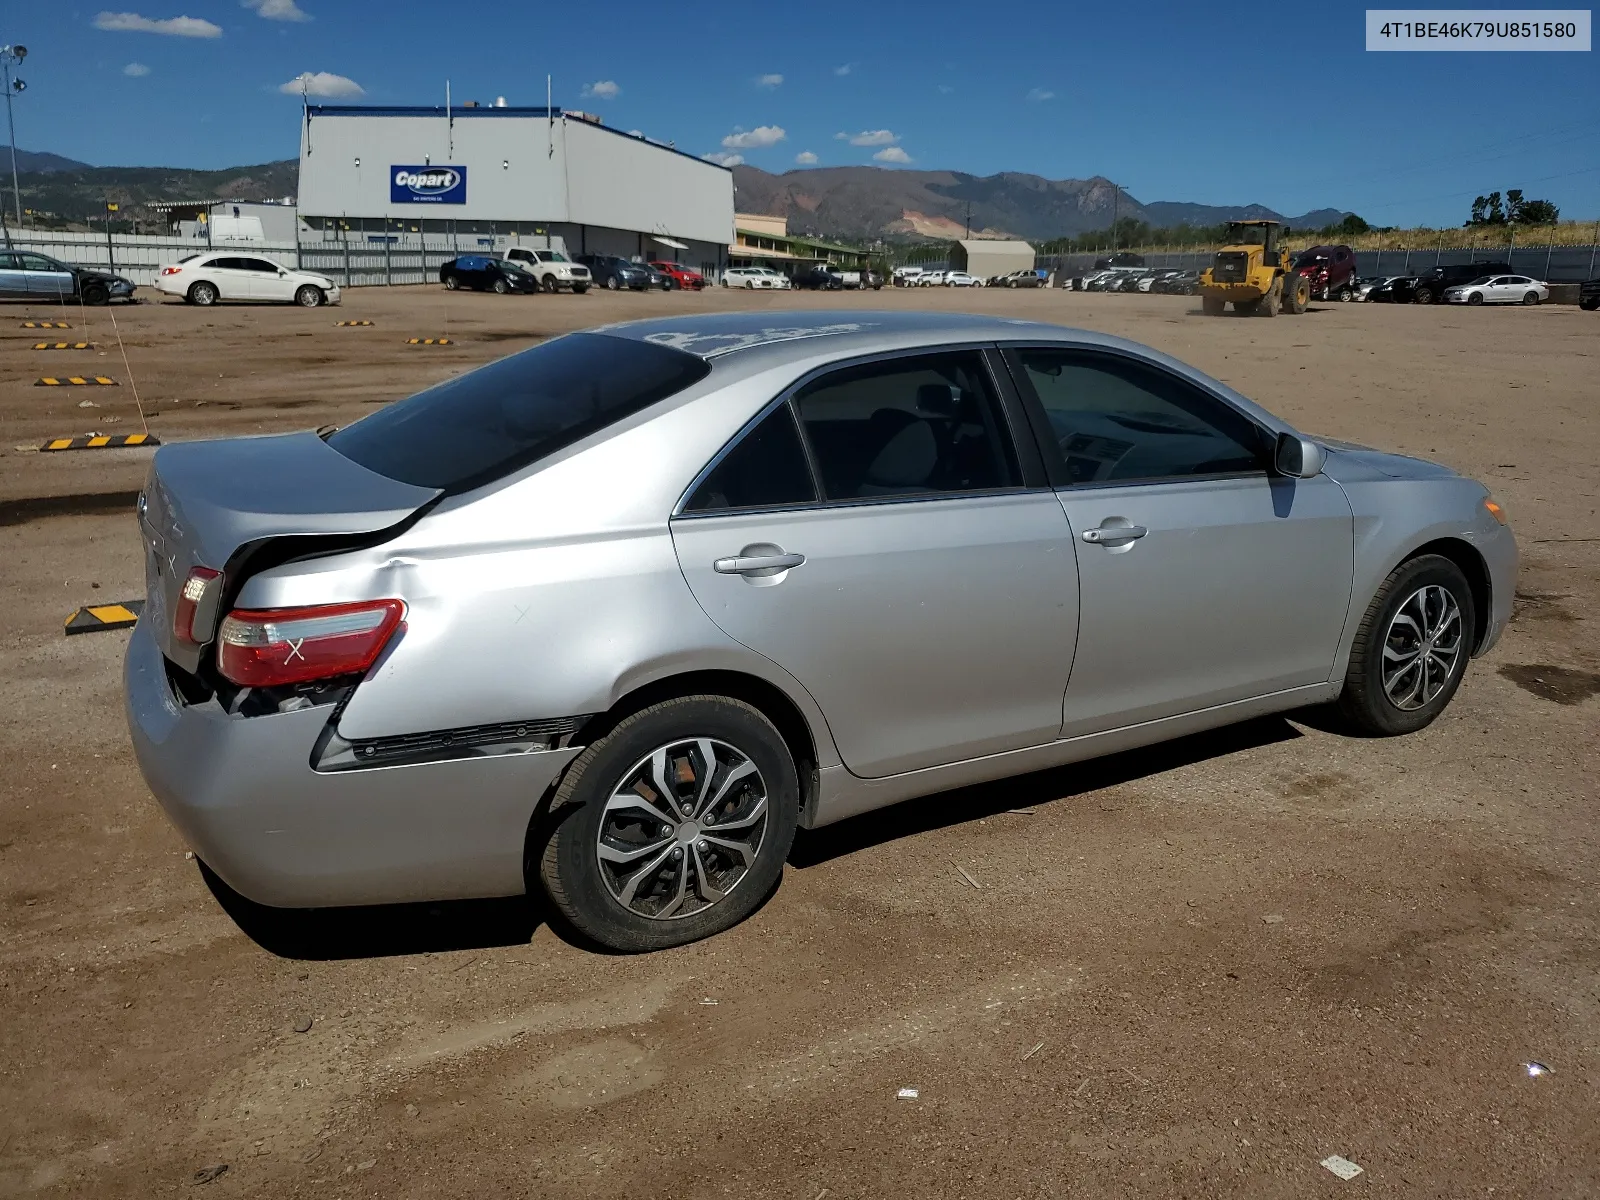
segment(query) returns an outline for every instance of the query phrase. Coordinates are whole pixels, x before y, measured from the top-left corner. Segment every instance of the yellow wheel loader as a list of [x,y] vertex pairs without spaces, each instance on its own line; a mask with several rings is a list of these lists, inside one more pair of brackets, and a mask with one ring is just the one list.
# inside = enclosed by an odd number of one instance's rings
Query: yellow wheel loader
[[1283,245],[1285,231],[1281,224],[1267,219],[1229,222],[1226,245],[1218,251],[1212,265],[1201,272],[1197,286],[1205,315],[1221,315],[1230,302],[1238,315],[1276,316],[1279,311],[1296,314],[1305,313],[1310,297],[1309,281],[1292,269],[1290,255]]

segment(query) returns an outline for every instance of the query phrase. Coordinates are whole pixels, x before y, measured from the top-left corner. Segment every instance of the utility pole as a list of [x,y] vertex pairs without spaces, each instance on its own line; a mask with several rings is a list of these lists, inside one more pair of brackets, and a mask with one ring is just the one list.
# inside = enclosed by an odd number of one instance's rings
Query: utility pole
[[971,201],[969,200],[966,205],[965,224],[965,238],[970,240],[971,236]]
[[1111,228],[1113,253],[1118,248],[1119,242],[1117,234],[1117,224],[1120,201],[1120,185],[1114,184],[1113,222]]
[[7,109],[14,205],[18,226],[22,226],[22,211],[19,191],[13,106],[13,96],[26,90],[26,83],[20,78],[13,80],[10,71],[13,64],[20,64],[27,55],[27,47],[19,45],[7,45],[0,48],[0,72],[3,76]]

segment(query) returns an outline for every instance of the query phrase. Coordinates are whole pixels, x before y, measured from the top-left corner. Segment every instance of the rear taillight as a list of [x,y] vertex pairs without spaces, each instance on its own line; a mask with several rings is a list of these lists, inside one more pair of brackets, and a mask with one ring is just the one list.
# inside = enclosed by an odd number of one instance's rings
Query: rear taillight
[[236,610],[223,619],[218,638],[218,670],[222,676],[241,686],[267,687],[364,673],[375,661],[402,620],[406,606],[398,599],[277,610]]
[[218,604],[222,588],[222,572],[212,569],[198,566],[191,569],[179,593],[173,616],[173,633],[178,642],[193,645],[203,645],[210,637],[214,629]]
[[165,276],[175,275],[181,273],[182,268],[177,266],[167,266],[162,269],[161,274]]

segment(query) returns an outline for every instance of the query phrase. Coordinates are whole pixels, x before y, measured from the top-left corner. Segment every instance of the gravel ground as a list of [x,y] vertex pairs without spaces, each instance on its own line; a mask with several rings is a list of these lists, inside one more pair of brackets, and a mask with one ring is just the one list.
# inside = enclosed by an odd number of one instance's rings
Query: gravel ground
[[[1600,766],[1600,538],[1595,315],[1568,308],[1491,310],[1320,304],[1303,317],[1203,319],[1193,299],[1028,292],[509,297],[373,288],[331,311],[143,305],[64,314],[94,351],[39,352],[21,321],[58,315],[23,305],[0,306],[0,535],[11,614],[0,640],[8,715],[0,734],[0,1195],[147,1196],[201,1186],[206,1196],[901,1197],[1289,1197],[1335,1195],[1584,1198],[1600,1192],[1600,963],[1594,810]],[[1303,713],[904,805],[801,837],[777,893],[748,923],[710,942],[642,958],[602,957],[562,942],[522,899],[275,917],[221,905],[139,779],[119,712],[120,633],[63,639],[59,625],[76,605],[138,596],[142,571],[130,511],[148,451],[40,455],[26,449],[51,435],[138,432],[134,381],[153,431],[172,439],[338,424],[468,366],[569,329],[661,312],[827,307],[972,309],[1081,325],[1133,337],[1197,364],[1311,431],[1436,458],[1489,482],[1508,509],[1525,557],[1514,623],[1433,728],[1403,740],[1353,741]],[[120,379],[118,388],[31,388],[35,377],[92,370]],[[1337,1153],[1366,1169],[1345,1183],[1318,1164]],[[407,336],[451,338],[446,347],[406,347]]]

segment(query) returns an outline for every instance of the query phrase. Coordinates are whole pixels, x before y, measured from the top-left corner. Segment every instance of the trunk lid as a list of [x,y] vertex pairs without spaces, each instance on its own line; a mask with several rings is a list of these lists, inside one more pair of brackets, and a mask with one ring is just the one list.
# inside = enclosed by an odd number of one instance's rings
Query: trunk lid
[[347,537],[374,534],[402,523],[441,491],[393,480],[369,470],[336,451],[314,432],[172,444],[159,448],[137,508],[145,551],[147,603],[143,616],[165,655],[184,671],[196,671],[203,648],[175,639],[171,617],[191,567],[201,566],[224,571],[224,596],[234,594],[242,580],[236,577],[250,551],[267,540],[282,537]]

